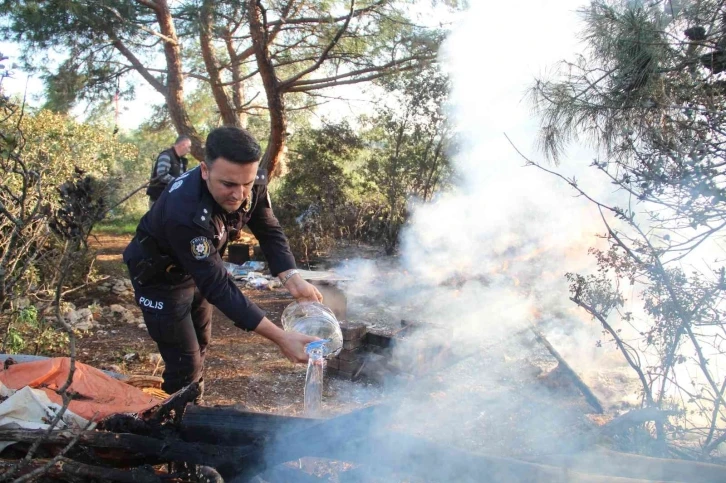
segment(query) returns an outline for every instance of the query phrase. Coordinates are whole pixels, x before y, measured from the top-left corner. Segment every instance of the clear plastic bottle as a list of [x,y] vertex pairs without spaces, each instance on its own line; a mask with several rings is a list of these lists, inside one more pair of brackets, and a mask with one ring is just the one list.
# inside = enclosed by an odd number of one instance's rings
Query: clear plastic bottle
[[327,340],[322,346],[322,355],[326,358],[332,357],[338,354],[342,348],[343,344],[343,338],[339,323],[331,310],[327,307],[317,302],[293,302],[284,310],[281,319],[283,328],[288,331],[293,331]]
[[306,351],[309,356],[304,392],[304,415],[313,418],[320,417],[322,409],[322,398],[324,373],[326,361],[323,355],[324,345],[323,341],[317,341],[306,345]]

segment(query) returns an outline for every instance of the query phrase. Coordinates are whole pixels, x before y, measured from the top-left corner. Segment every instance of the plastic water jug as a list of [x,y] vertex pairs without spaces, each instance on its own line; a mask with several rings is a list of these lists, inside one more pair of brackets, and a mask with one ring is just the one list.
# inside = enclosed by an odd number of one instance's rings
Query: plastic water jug
[[281,317],[283,328],[288,331],[293,331],[327,340],[323,345],[323,356],[327,358],[332,357],[338,354],[342,348],[343,344],[343,338],[338,320],[330,309],[321,303],[315,302],[294,302],[286,307]]

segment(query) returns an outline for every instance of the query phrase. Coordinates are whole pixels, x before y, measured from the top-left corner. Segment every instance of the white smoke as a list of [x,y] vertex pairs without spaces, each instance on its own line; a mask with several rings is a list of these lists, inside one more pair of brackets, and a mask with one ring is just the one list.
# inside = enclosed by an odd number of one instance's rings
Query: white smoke
[[[523,166],[527,163],[504,134],[530,159],[540,161],[541,155],[536,148],[538,120],[525,96],[535,79],[562,59],[571,58],[578,49],[577,34],[581,28],[576,10],[585,4],[579,1],[555,2],[519,2],[491,5],[476,2],[458,24],[439,55],[453,79],[452,107],[458,130],[464,138],[464,149],[456,156],[455,164],[460,182],[454,190],[439,195],[432,203],[417,206],[401,238],[400,269],[374,270],[370,264],[353,274],[352,303],[361,305],[355,294],[365,294],[365,303],[376,301],[406,319],[408,309],[414,318],[451,328],[452,345],[463,355],[500,341],[511,341],[514,335],[541,321],[550,321],[547,334],[563,355],[587,378],[597,378],[603,367],[624,364],[612,347],[596,348],[601,329],[573,305],[564,275],[568,272],[589,272],[594,263],[587,248],[604,244],[596,235],[604,230],[600,216],[591,203],[575,194],[563,181],[536,168]],[[576,145],[556,169],[578,180],[578,185],[602,201],[614,201],[613,189],[589,167],[595,152]],[[614,403],[630,395],[629,387],[619,394],[602,394]]]
[[[534,339],[529,327],[537,324],[554,346],[595,391],[610,411],[617,402],[637,402],[637,389],[621,355],[609,344],[598,346],[602,328],[569,300],[566,272],[591,273],[595,267],[588,248],[607,246],[597,235],[604,230],[598,210],[559,179],[526,164],[504,134],[530,159],[542,161],[536,147],[538,120],[526,98],[527,89],[555,63],[581,50],[576,34],[582,30],[576,10],[587,3],[571,0],[534,2],[521,0],[497,3],[473,2],[439,54],[453,78],[452,107],[465,148],[454,160],[461,182],[452,190],[415,209],[401,239],[401,256],[396,260],[354,261],[342,269],[350,278],[348,316],[394,327],[401,319],[417,320],[439,329],[397,346],[397,356],[414,360],[423,346],[447,346],[457,364],[411,380],[397,380],[386,388],[388,401],[401,410],[380,424],[450,446],[502,456],[521,457],[574,450],[593,425],[585,415],[590,412],[579,394],[568,396],[535,383],[538,365],[550,357]],[[584,146],[572,146],[556,171],[576,180],[582,189],[604,203],[623,205],[612,185],[588,165],[598,154]],[[476,481],[485,475],[456,473],[445,456],[431,462],[416,456],[418,442],[409,447],[395,439],[398,467],[430,471],[435,481]],[[370,441],[363,440],[355,452],[365,452]],[[423,366],[437,354],[424,353]],[[628,298],[637,300],[635,289]]]
[[[415,359],[422,346],[444,343],[461,362],[438,375],[435,384],[428,380],[402,386],[403,409],[397,419],[408,429],[458,446],[509,455],[553,449],[553,433],[580,424],[587,405],[571,412],[543,387],[533,384],[534,358],[542,357],[543,348],[532,341],[531,325],[539,325],[559,351],[609,406],[636,395],[628,380],[602,370],[614,367],[620,375],[624,362],[612,346],[596,347],[602,329],[569,300],[566,272],[590,272],[594,263],[587,248],[604,244],[596,235],[604,230],[600,216],[590,202],[578,196],[561,180],[525,163],[505,135],[531,160],[542,160],[536,148],[538,120],[525,96],[537,76],[578,49],[575,36],[581,29],[576,11],[584,3],[575,1],[543,2],[517,1],[493,5],[474,1],[439,54],[453,78],[452,109],[465,148],[454,159],[460,184],[431,202],[416,207],[401,239],[399,260],[350,263],[345,271],[354,280],[348,288],[349,318],[377,316],[376,324],[395,324],[401,319],[419,320],[441,329],[397,347],[397,357]],[[589,166],[596,153],[576,145],[556,169],[570,177],[574,176],[582,188],[604,201],[613,202],[613,188],[595,175]],[[481,430],[495,436],[481,440]]]

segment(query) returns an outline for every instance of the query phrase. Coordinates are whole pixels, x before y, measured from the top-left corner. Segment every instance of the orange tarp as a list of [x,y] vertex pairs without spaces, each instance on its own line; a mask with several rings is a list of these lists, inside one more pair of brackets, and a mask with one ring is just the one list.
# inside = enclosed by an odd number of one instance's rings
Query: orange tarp
[[[89,420],[99,420],[116,413],[137,413],[149,409],[160,402],[139,389],[124,383],[91,366],[76,361],[74,376],[70,391],[77,394],[77,398],[71,401],[69,409],[80,416]],[[17,390],[27,386],[44,391],[53,403],[62,404],[62,399],[56,392],[67,381],[70,365],[70,358],[53,358],[45,360],[15,364],[0,372],[0,381],[9,388]]]

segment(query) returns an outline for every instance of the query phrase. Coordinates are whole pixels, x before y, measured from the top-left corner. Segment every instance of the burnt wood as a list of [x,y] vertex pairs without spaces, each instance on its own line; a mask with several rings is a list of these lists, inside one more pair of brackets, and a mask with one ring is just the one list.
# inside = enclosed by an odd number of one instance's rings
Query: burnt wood
[[185,387],[160,404],[144,412],[139,416],[132,414],[114,414],[99,422],[96,429],[120,433],[129,433],[159,437],[174,435],[177,431],[176,427],[180,421],[189,403],[195,400],[201,393],[199,383],[195,382]]
[[185,412],[181,421],[180,428],[181,437],[184,441],[228,445],[240,445],[263,442],[273,436],[281,433],[305,429],[317,424],[319,420],[253,412],[239,410],[232,407],[217,407],[189,406]]
[[602,414],[604,410],[602,405],[597,397],[585,383],[540,331],[533,326],[530,327],[539,342],[543,344],[550,354],[558,361],[559,369],[568,376],[583,395],[588,403],[597,413]]
[[[257,448],[246,446],[227,446],[198,443],[190,443],[168,439],[163,440],[145,436],[97,431],[83,431],[74,448],[111,449],[115,451],[93,453],[100,463],[113,464],[125,461],[143,460],[148,463],[158,463],[174,461],[214,467],[231,459],[243,458]],[[13,441],[31,443],[43,436],[46,430],[0,429],[0,441]],[[66,446],[77,435],[71,431],[52,431],[45,439],[44,445]]]
[[[46,480],[50,475],[53,481],[88,481],[88,479],[95,481],[126,483],[161,483],[168,480],[157,475],[152,468],[148,467],[133,468],[129,470],[124,470],[95,466],[77,462],[69,458],[61,457],[45,473]],[[34,459],[20,474],[26,474],[47,464],[51,460],[41,459]],[[3,459],[0,463],[0,468],[9,469],[18,462]]]
[[242,458],[229,461],[225,464],[216,468],[226,480],[233,478],[232,482],[243,482],[280,464],[307,456],[343,459],[340,450],[354,441],[364,445],[376,425],[384,424],[391,410],[386,406],[373,406],[327,420],[312,420],[317,423],[299,430],[280,433],[273,440]]

